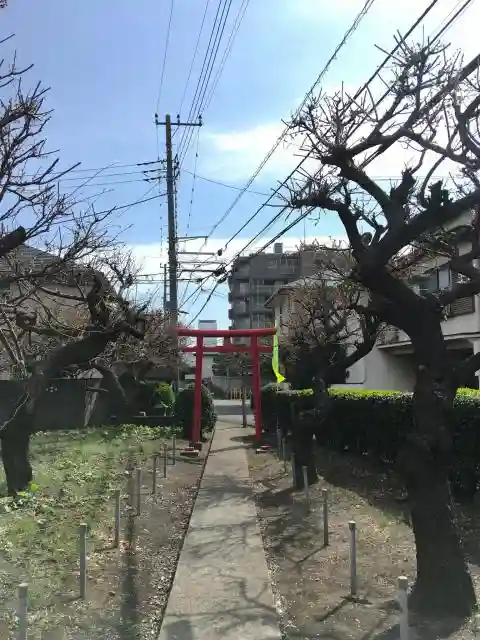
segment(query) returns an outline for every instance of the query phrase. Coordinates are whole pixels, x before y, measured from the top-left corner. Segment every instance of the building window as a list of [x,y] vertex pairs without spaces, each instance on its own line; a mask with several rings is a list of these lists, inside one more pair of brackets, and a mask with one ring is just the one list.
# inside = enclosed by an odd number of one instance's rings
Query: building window
[[261,328],[265,327],[266,319],[265,315],[263,314],[255,313],[257,314],[252,314],[251,318],[252,328]]
[[243,295],[247,294],[249,287],[249,283],[247,282],[240,282],[238,288],[239,293]]
[[451,277],[451,271],[449,267],[443,267],[438,270],[438,289],[441,290],[447,289],[451,287],[452,280]]
[[438,269],[433,270],[422,284],[421,289],[424,292],[432,294],[442,290],[450,288],[452,281],[452,275],[449,265]]

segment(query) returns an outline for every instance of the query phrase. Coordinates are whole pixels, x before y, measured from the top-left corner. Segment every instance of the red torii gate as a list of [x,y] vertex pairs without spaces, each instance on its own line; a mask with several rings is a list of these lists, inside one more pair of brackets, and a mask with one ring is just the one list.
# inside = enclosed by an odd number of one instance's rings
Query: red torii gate
[[[196,337],[196,344],[192,346],[181,347],[184,352],[196,353],[194,407],[194,421],[192,427],[192,441],[191,446],[196,449],[201,443],[201,402],[202,370],[203,354],[208,353],[231,353],[250,352],[252,361],[253,392],[255,419],[256,440],[259,441],[261,437],[261,405],[260,382],[260,352],[272,352],[272,347],[259,344],[257,338],[276,334],[276,328],[267,328],[236,330],[225,330],[191,329],[178,327],[178,336]],[[223,345],[209,346],[204,345],[204,338],[224,338]],[[250,337],[250,344],[232,344],[230,339],[236,337]]]

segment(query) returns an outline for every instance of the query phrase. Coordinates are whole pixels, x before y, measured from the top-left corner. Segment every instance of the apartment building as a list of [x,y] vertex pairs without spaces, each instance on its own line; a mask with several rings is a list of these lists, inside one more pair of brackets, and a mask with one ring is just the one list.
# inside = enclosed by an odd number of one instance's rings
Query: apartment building
[[[409,391],[413,390],[415,379],[415,366],[411,341],[405,333],[393,327],[388,327],[380,336],[375,346],[367,356],[353,365],[349,370],[346,384],[337,387]],[[480,295],[472,295],[458,300],[445,309],[445,316],[442,322],[442,329],[452,360],[460,360],[480,351]],[[416,291],[433,293],[449,287],[457,281],[458,276],[449,269],[447,258],[439,256],[420,263],[407,282]],[[315,284],[313,279],[300,278],[286,286],[279,286],[267,302],[274,324],[278,327],[280,336],[285,335],[290,325],[289,316],[295,312],[295,299],[300,288]],[[479,389],[479,371],[476,375],[461,381],[461,385]],[[451,227],[458,227],[469,222],[470,214],[466,214]],[[460,255],[469,249],[469,245],[460,241],[456,247]]]
[[232,267],[228,282],[229,286],[229,311],[230,329],[262,328],[274,325],[274,315],[272,309],[264,307],[266,302],[278,288],[291,282],[302,276],[311,274],[314,269],[314,251],[308,251],[284,252],[282,243],[276,243],[272,252],[238,257]]

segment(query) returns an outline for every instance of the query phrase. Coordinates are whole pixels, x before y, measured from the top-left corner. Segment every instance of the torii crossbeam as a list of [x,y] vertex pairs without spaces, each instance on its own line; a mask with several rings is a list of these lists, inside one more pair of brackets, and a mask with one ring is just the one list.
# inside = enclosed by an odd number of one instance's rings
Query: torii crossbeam
[[[202,370],[203,354],[208,353],[234,353],[249,352],[251,356],[256,440],[260,441],[262,430],[261,423],[260,364],[260,353],[267,353],[272,351],[272,347],[259,344],[258,339],[267,336],[273,336],[276,332],[276,328],[267,328],[236,330],[225,330],[191,329],[179,327],[178,332],[179,336],[196,338],[196,345],[182,347],[183,352],[196,352],[194,407],[194,414],[191,439],[191,448],[198,451],[201,447],[201,404]],[[223,345],[213,346],[204,345],[204,338],[223,338]],[[232,344],[231,338],[250,338],[250,344]]]

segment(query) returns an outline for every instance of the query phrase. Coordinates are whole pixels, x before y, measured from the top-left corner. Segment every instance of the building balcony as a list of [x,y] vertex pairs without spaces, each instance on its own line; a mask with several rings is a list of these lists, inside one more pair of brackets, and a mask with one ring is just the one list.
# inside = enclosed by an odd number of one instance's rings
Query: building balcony
[[228,317],[231,321],[232,320],[239,317],[244,317],[249,315],[249,313],[248,309],[244,308],[234,307],[230,307],[228,311]]
[[[469,297],[459,299],[445,308],[445,318],[442,323],[442,331],[446,339],[451,339],[464,334],[473,334],[480,331],[479,321],[475,312],[475,296],[467,296]],[[379,336],[378,345],[384,347],[398,345],[409,344],[411,339],[402,331],[394,327],[387,327],[383,333]]]

